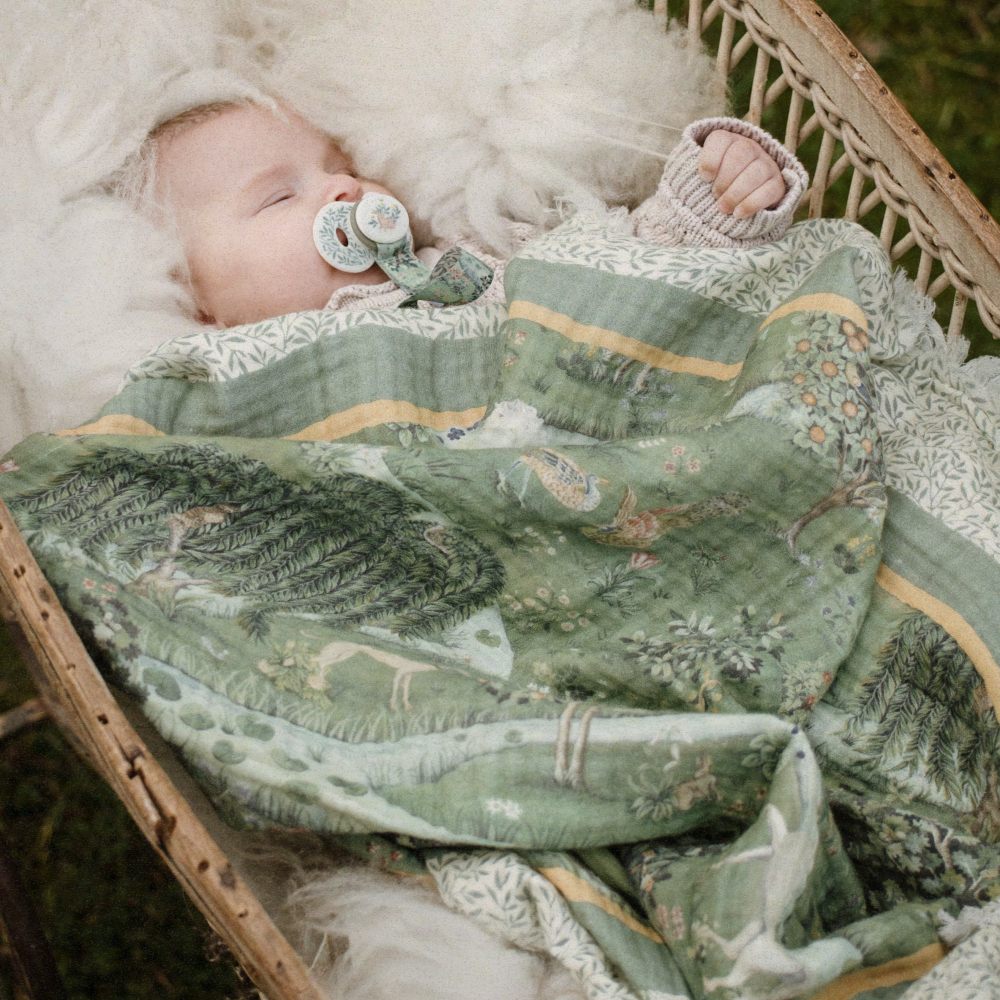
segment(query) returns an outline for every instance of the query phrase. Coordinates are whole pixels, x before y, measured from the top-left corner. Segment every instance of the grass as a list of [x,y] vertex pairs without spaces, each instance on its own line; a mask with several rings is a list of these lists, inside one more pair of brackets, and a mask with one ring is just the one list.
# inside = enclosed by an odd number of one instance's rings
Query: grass
[[[138,1000],[172,998],[215,1000],[239,995],[241,986],[229,962],[209,961],[209,930],[113,796],[72,753],[55,728],[45,722],[0,744],[0,828],[11,846],[55,952],[71,1000]],[[996,163],[1000,150],[1000,3],[983,0],[826,0],[825,10],[856,44],[995,218],[1000,216],[1000,191]],[[30,685],[0,628],[0,712],[31,696]],[[8,964],[0,952],[0,1000],[15,996]],[[1000,343],[973,331],[973,353],[1000,353]]]
[[1000,151],[1000,105],[995,98],[1000,75],[1000,3],[989,0],[864,0],[829,0],[822,6],[837,24],[848,35],[995,218],[1000,218],[1000,193],[995,164]]

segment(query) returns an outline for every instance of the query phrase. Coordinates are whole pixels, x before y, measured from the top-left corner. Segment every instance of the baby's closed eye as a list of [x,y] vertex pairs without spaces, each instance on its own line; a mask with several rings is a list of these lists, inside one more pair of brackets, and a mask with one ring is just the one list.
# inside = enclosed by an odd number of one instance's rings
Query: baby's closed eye
[[294,191],[285,189],[280,191],[273,192],[263,201],[258,209],[258,212],[267,209],[284,202],[291,200],[296,195]]

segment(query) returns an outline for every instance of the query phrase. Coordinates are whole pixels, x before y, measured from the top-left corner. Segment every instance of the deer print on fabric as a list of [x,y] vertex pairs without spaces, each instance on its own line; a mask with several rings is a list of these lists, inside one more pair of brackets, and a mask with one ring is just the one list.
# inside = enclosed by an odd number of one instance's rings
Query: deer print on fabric
[[433,663],[411,660],[397,654],[372,646],[346,641],[334,641],[323,647],[315,657],[314,667],[325,675],[332,668],[357,655],[361,655],[385,665],[393,671],[393,678],[389,706],[390,711],[396,711],[401,706],[406,711],[413,709],[409,699],[410,685],[413,675],[422,672],[434,671],[439,668]]

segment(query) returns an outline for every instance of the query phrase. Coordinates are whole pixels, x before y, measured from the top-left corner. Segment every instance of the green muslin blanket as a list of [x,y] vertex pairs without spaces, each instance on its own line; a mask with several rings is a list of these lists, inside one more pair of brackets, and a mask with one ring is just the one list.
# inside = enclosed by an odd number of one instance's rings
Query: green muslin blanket
[[390,870],[433,875],[449,903],[519,944],[548,951],[574,970],[592,999],[894,997],[941,958],[936,919],[1000,895],[998,747],[1000,568],[989,555],[885,480],[868,344],[893,319],[890,270],[874,238],[845,222],[802,223],[775,245],[744,251],[661,249],[618,233],[613,220],[577,218],[533,242],[508,265],[506,306],[476,303],[444,309],[301,314],[172,341],[139,364],[93,424],[23,441],[1,466],[0,491],[57,591],[111,677],[130,691],[234,824],[313,828]]

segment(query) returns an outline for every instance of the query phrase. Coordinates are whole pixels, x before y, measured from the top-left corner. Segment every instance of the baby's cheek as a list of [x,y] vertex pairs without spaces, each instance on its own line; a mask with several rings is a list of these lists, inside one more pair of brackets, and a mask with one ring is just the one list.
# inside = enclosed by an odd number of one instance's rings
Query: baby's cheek
[[280,312],[299,311],[324,307],[337,286],[338,273],[326,264],[313,248],[310,252],[285,255],[278,263],[272,277],[275,291],[284,304]]
[[251,271],[255,276],[258,312],[269,317],[290,312],[322,308],[339,285],[338,278],[351,278],[336,271],[321,258],[312,241],[312,218],[307,218],[304,212],[291,212],[271,226],[266,235],[258,232],[254,247],[250,251],[256,262]]

